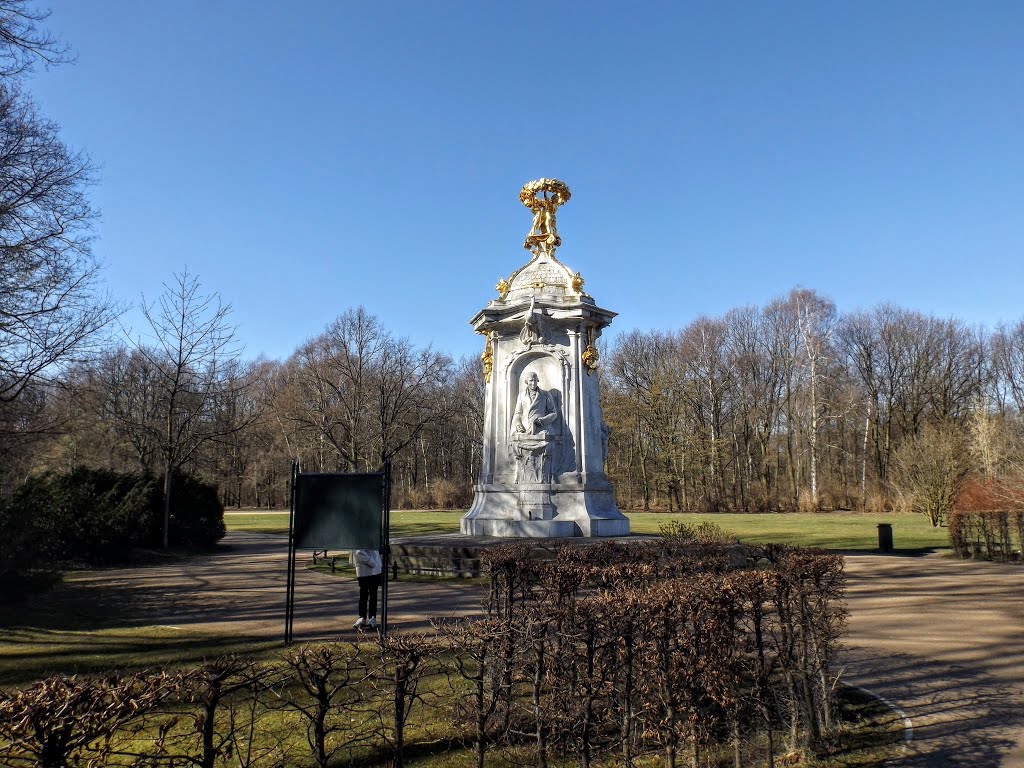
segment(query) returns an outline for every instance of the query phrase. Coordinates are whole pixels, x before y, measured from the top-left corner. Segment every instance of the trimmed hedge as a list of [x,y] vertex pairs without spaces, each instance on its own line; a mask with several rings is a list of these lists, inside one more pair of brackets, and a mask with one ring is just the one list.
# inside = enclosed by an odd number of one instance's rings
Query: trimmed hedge
[[[696,545],[685,531],[664,539],[630,543],[564,544],[551,553],[521,542],[488,549],[483,564],[490,580],[480,593],[486,616],[438,625],[438,633],[392,632],[374,642],[339,642],[294,648],[272,663],[228,655],[189,669],[46,679],[21,691],[0,691],[0,764],[31,766],[342,766],[411,765],[430,755],[447,765],[654,765],[660,752],[664,765],[817,765],[814,755],[842,754],[864,737],[843,727],[837,706],[838,646],[845,628],[843,557],[781,546]],[[475,753],[472,763],[461,752],[470,745]]]
[[[955,510],[948,517],[948,527],[951,543],[957,556],[963,558],[975,558],[1002,561],[1018,559],[1018,551],[1024,543],[1024,511],[1002,511],[998,510],[980,511]],[[1016,549],[1013,538],[1016,533]]]
[[[0,576],[22,573],[51,563],[65,561],[105,564],[123,561],[133,547],[160,546],[162,519],[161,482],[151,475],[131,474],[80,467],[68,473],[47,472],[26,482],[0,505],[0,529],[5,533],[0,542]],[[177,475],[173,482],[170,539],[174,546],[209,547],[224,536],[223,508],[213,487],[185,475]]]

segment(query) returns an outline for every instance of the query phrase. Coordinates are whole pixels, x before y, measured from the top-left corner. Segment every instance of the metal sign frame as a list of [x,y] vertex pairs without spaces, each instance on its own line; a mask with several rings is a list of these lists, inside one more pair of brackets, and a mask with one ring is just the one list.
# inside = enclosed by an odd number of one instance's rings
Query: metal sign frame
[[391,461],[387,459],[378,473],[301,473],[299,463],[294,461],[291,468],[288,546],[285,617],[285,643],[290,644],[293,640],[293,628],[294,622],[297,538],[296,533],[296,517],[297,507],[301,502],[298,491],[301,477],[313,475],[338,479],[353,478],[380,477],[382,487],[380,505],[380,549],[382,560],[381,601],[380,609],[381,621],[379,628],[382,637],[386,636],[388,623],[388,574],[390,554],[390,507]]

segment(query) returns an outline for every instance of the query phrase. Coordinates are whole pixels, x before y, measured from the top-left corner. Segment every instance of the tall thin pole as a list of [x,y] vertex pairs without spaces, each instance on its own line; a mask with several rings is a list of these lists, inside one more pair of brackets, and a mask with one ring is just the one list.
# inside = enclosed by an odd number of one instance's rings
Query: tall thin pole
[[389,584],[388,575],[391,552],[390,547],[390,495],[391,473],[391,461],[389,457],[384,463],[383,472],[384,477],[383,488],[381,528],[382,556],[382,573],[381,636],[386,638],[388,622],[388,598]]
[[285,644],[291,644],[293,637],[294,600],[295,575],[295,561],[296,557],[294,528],[297,497],[297,482],[299,471],[298,461],[293,461],[291,469],[289,522],[288,549],[285,618]]

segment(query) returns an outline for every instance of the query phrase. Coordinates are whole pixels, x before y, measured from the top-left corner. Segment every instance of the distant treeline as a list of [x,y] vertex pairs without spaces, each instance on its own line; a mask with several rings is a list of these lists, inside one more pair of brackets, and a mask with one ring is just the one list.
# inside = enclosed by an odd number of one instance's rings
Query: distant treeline
[[[1024,401],[1024,322],[991,330],[890,305],[844,314],[817,292],[799,289],[764,306],[740,307],[718,317],[700,317],[677,331],[634,331],[605,341],[600,368],[605,419],[611,428],[608,469],[622,508],[755,511],[881,507],[894,503],[925,510],[922,459],[930,457],[959,485],[966,477],[1013,478],[1022,457],[1020,412]],[[80,466],[162,475],[169,465],[215,484],[225,506],[284,507],[291,459],[314,471],[375,470],[385,458],[393,459],[395,506],[461,507],[468,506],[479,469],[483,405],[483,375],[477,359],[455,360],[438,350],[416,347],[388,331],[381,320],[359,308],[347,311],[283,361],[167,361],[167,348],[112,345],[64,369],[59,377],[32,383],[0,409],[4,493],[40,471]]]

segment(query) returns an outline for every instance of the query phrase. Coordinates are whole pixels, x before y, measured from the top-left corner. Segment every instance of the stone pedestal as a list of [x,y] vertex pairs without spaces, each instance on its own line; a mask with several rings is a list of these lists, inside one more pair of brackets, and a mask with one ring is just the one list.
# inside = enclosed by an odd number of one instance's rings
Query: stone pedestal
[[538,520],[543,521],[549,521],[553,519],[557,512],[553,502],[550,488],[545,485],[536,490],[519,490],[518,511],[520,519],[528,521]]
[[482,467],[472,506],[461,522],[461,531],[469,535],[524,537],[617,536],[629,534],[629,521],[615,505],[612,489],[604,470],[609,430],[602,418],[598,389],[596,340],[616,314],[601,308],[582,290],[583,280],[555,258],[553,246],[539,244],[531,261],[499,285],[505,289],[470,321],[486,340],[484,363],[487,374]]

